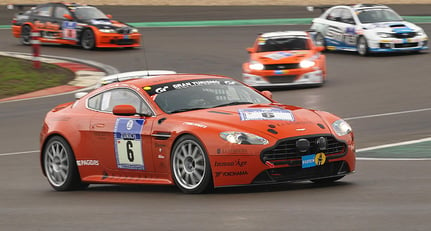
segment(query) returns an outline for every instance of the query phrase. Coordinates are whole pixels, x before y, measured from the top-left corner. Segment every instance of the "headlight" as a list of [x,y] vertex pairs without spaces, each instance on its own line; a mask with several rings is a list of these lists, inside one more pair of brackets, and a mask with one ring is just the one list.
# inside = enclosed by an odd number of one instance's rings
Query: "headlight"
[[339,120],[338,120],[333,123],[332,122],[332,127],[335,131],[338,136],[341,136],[346,135],[352,132],[352,129],[350,125],[345,121],[341,119]]
[[265,67],[264,66],[262,63],[255,61],[251,61],[249,65],[249,68],[253,70],[264,70]]
[[225,140],[231,143],[235,144],[239,144],[258,145],[263,145],[268,144],[268,140],[259,136],[252,134],[243,132],[228,131],[220,133],[220,137]]
[[377,35],[382,38],[388,38],[392,37],[392,34],[391,33],[381,32],[377,32]]
[[311,67],[315,65],[315,62],[310,60],[304,60],[300,62],[299,66],[302,68],[307,68]]
[[416,32],[417,36],[424,36],[425,34],[423,30],[419,30]]
[[131,30],[131,33],[138,33],[138,29],[134,28]]
[[99,29],[100,32],[105,33],[115,33],[117,32],[113,29]]

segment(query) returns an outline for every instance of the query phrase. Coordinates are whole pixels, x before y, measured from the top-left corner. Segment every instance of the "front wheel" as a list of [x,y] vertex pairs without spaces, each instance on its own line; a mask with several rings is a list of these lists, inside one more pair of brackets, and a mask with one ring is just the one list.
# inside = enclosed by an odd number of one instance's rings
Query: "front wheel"
[[85,188],[89,185],[81,182],[80,176],[78,172],[74,155],[72,150],[70,146],[64,138],[57,136],[50,138],[43,151],[43,162],[45,174],[50,184],[55,190],[60,191],[66,191]]
[[89,50],[94,49],[96,44],[95,35],[94,37],[94,33],[91,29],[87,29],[85,30],[84,30],[82,35],[81,36],[81,45],[84,49]]
[[28,25],[24,25],[23,27],[22,25],[20,39],[21,44],[26,45],[30,45],[31,43],[31,30],[32,30],[30,26]]
[[211,170],[209,160],[205,150],[204,150],[203,146],[198,139],[190,135],[184,135],[175,144],[171,156],[171,168],[174,180],[178,188],[179,188],[186,193],[200,193],[209,192],[213,187]]
[[362,36],[363,37],[359,37],[357,44],[357,51],[359,55],[365,56],[369,54],[369,49],[368,44],[366,38]]

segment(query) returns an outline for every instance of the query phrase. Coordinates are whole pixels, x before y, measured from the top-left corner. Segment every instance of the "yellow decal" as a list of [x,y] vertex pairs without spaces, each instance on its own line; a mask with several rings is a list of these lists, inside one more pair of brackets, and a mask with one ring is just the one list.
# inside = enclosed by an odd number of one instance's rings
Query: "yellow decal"
[[326,157],[324,153],[317,153],[315,157],[315,161],[314,159],[316,166],[319,166],[325,164],[326,160]]

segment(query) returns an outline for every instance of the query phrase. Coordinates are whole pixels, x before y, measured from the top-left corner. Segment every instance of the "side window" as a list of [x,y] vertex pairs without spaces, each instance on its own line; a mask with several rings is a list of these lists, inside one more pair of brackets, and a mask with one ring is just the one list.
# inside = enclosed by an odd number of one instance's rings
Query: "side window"
[[125,105],[123,104],[131,105],[135,107],[138,113],[142,113],[147,114],[151,113],[149,106],[145,102],[138,94],[133,91],[129,89],[123,88],[115,89],[104,92],[89,99],[87,104],[90,109],[98,110],[99,111],[112,112],[114,106],[119,105]]
[[68,14],[70,14],[69,10],[64,7],[60,6],[57,6],[55,9],[54,16],[55,18],[64,19],[65,19],[63,15]]
[[327,15],[327,19],[333,21],[341,21],[341,9],[334,9]]
[[341,12],[341,21],[345,23],[351,24],[355,24],[352,14],[349,10],[345,9],[344,8]]
[[49,17],[51,16],[52,8],[54,7],[50,6],[42,6],[38,8],[37,8],[35,12],[35,14],[38,16]]

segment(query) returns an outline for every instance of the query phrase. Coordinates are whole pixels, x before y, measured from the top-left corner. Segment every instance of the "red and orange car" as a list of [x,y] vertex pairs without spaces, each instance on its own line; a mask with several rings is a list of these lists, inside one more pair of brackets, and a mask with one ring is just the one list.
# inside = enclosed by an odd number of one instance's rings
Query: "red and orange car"
[[355,152],[354,137],[350,126],[344,120],[330,113],[281,104],[273,100],[269,91],[259,91],[231,78],[217,75],[185,74],[167,74],[112,83],[102,86],[72,102],[57,106],[47,113],[40,135],[41,153],[40,158],[42,170],[54,190],[68,190],[85,188],[90,184],[110,183],[119,184],[154,184],[175,185],[186,193],[200,193],[209,191],[215,187],[268,184],[296,181],[331,182],[338,180],[355,170]]
[[[111,15],[106,15],[96,7],[72,3],[55,2],[57,3],[50,3],[35,5],[29,10],[16,14],[12,21],[12,32],[14,37],[19,38],[22,44],[27,45],[31,44],[31,31],[40,31],[40,42],[45,43],[76,45],[80,46],[85,49],[126,47],[140,47],[141,35],[135,27],[119,21],[113,20]],[[21,8],[33,5],[10,5],[10,8]]]
[[250,55],[249,61],[245,62],[242,67],[243,71],[243,79],[245,83],[254,87],[283,86],[302,85],[315,86],[319,86],[323,85],[326,79],[326,56],[320,53],[324,48],[315,45],[309,32],[301,31],[279,31],[260,34],[257,38],[253,46],[247,49]]

